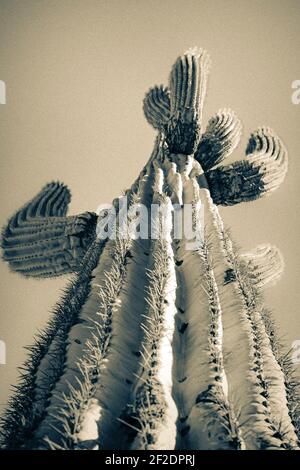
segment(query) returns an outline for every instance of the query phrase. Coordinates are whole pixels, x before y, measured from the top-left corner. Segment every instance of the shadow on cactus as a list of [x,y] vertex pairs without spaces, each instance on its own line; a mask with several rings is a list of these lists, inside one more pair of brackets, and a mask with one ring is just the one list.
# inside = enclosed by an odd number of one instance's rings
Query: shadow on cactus
[[[237,148],[241,134],[241,122],[230,109],[220,109],[209,121],[206,129],[202,129],[202,114],[210,63],[205,51],[194,49],[179,57],[171,70],[168,87],[153,87],[144,98],[144,112],[147,120],[158,132],[152,155],[132,187],[125,193],[129,208],[138,202],[149,208],[152,204],[165,205],[165,221],[159,211],[151,222],[160,227],[163,222],[165,236],[139,238],[121,234],[121,228],[116,221],[116,238],[99,239],[95,234],[99,216],[89,212],[75,216],[66,216],[70,195],[69,190],[61,183],[51,183],[11,218],[2,233],[3,258],[13,270],[30,277],[47,277],[75,273],[63,298],[55,307],[53,316],[32,347],[16,391],[2,420],[2,448],[59,449],[292,449],[298,448],[299,420],[299,396],[291,362],[277,338],[273,320],[263,304],[262,290],[279,278],[284,266],[279,250],[269,245],[262,245],[245,254],[238,253],[216,207],[251,201],[268,194],[279,186],[287,172],[287,154],[281,139],[268,127],[259,128],[251,134],[243,159],[227,165],[222,162]],[[199,219],[199,205],[204,209],[203,239],[194,250],[186,249],[188,239],[184,233],[180,239],[174,237],[174,206],[181,216],[191,205],[194,227]],[[137,216],[129,211],[124,219],[127,225]],[[114,209],[121,211],[118,197],[113,203]]]

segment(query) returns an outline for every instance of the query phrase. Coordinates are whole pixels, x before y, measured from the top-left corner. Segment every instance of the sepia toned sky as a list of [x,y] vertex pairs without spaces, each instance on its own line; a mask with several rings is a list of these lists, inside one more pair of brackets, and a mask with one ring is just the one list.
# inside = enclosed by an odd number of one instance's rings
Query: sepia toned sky
[[[282,137],[289,151],[290,163],[288,175],[283,185],[268,198],[245,204],[221,209],[221,214],[240,247],[246,250],[266,241],[277,245],[283,253],[286,265],[285,274],[278,284],[266,292],[267,303],[272,308],[282,335],[289,345],[300,338],[300,225],[299,220],[300,198],[300,105],[291,104],[292,82],[300,78],[300,0],[117,0],[0,0],[0,79],[6,83],[7,95],[5,105],[0,105],[0,226],[4,225],[9,216],[35,194],[47,181],[63,180],[73,192],[69,215],[96,209],[99,204],[109,202],[133,182],[152,150],[155,133],[143,117],[142,104],[144,93],[154,84],[167,84],[169,70],[178,55],[191,46],[201,46],[211,54],[212,66],[204,114],[205,123],[220,107],[232,107],[243,122],[243,137],[240,145],[230,160],[242,158],[250,131],[262,125],[269,125]],[[34,333],[43,326],[68,279],[30,280],[10,272],[6,263],[0,262],[0,340],[5,341],[7,352],[6,365],[0,365],[0,412],[5,405],[11,385],[16,382],[17,368],[25,358],[24,346],[32,343]]]

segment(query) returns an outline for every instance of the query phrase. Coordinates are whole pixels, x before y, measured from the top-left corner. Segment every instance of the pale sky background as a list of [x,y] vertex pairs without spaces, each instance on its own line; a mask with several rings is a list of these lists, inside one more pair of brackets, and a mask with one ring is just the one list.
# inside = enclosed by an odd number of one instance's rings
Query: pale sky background
[[[281,333],[289,344],[300,338],[299,304],[300,300],[299,208],[300,148],[300,107],[291,103],[291,82],[300,78],[300,0],[108,0],[0,0],[0,79],[7,83],[7,105],[0,105],[0,173],[1,227],[13,212],[39,191],[46,182],[59,179],[68,185],[73,195],[69,213],[73,214],[96,209],[99,204],[109,202],[133,182],[152,150],[155,134],[142,115],[142,98],[151,85],[167,83],[169,70],[178,55],[194,45],[205,48],[211,55],[212,67],[204,115],[205,121],[221,107],[231,107],[243,121],[244,129],[242,141],[231,160],[242,158],[250,131],[262,125],[273,127],[287,144],[290,157],[289,173],[283,185],[268,198],[251,203],[220,209],[225,223],[231,227],[234,238],[245,251],[265,241],[277,245],[285,256],[286,268],[283,279],[266,293],[267,304],[273,309]],[[5,340],[7,348],[7,365],[0,365],[0,401],[2,408],[7,400],[10,384],[17,382],[17,368],[25,358],[24,346],[32,343],[34,333],[44,325],[68,278],[30,281],[10,272],[6,264],[0,262],[1,285],[0,340]]]

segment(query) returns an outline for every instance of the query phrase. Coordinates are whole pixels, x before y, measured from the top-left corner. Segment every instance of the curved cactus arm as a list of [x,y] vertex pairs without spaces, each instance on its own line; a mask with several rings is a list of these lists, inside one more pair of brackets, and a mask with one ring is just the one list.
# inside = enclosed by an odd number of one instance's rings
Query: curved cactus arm
[[179,57],[172,68],[169,81],[171,113],[171,118],[169,119],[166,131],[166,141],[171,152],[177,153],[190,154],[196,150],[200,136],[200,129],[203,104],[206,92],[207,81],[210,62],[209,58],[206,52],[202,50],[189,50],[184,55]]
[[[53,443],[69,449],[76,448],[92,448],[96,446],[108,448],[114,445],[111,437],[119,428],[118,414],[127,403],[132,377],[140,359],[134,353],[138,345],[138,338],[140,334],[138,319],[134,318],[143,299],[143,292],[139,292],[139,303],[135,299],[136,309],[130,308],[137,291],[130,293],[127,287],[128,276],[141,277],[147,265],[148,255],[140,258],[141,265],[137,266],[135,261],[143,252],[141,247],[126,232],[122,233],[120,224],[125,222],[131,214],[123,204],[116,222],[117,240],[111,239],[106,242],[98,264],[93,271],[89,297],[79,312],[77,320],[68,332],[68,340],[65,344],[64,367],[53,383],[44,415],[34,433],[37,447],[48,447]],[[151,179],[147,173],[139,185],[141,197],[149,197]],[[36,375],[36,383],[41,381],[50,358],[41,366]],[[128,207],[130,208],[137,195],[132,193],[128,197]],[[129,314],[133,325],[123,337],[129,318]],[[115,375],[116,364],[120,372]]]
[[147,308],[142,316],[141,326],[144,336],[140,351],[141,358],[139,372],[132,388],[132,398],[126,411],[123,415],[123,422],[133,429],[131,441],[131,449],[173,449],[175,444],[177,410],[171,395],[172,381],[172,336],[174,328],[175,296],[175,275],[171,242],[172,218],[172,205],[170,200],[164,193],[164,179],[163,172],[159,165],[154,165],[155,175],[153,190],[153,203],[158,205],[159,209],[152,214],[152,226],[151,233],[155,240],[151,241],[153,250],[150,255],[150,267],[147,273],[149,281],[146,293]]
[[169,91],[166,87],[160,86],[156,86],[151,88],[144,98],[143,105],[144,114],[147,120],[154,128],[159,130],[163,130],[167,123],[170,116],[170,102]]
[[199,144],[194,156],[196,160],[200,163],[203,170],[206,171],[217,165],[224,159],[230,155],[237,146],[240,140],[242,128],[241,122],[232,110],[228,109],[220,109],[209,121],[205,132],[201,138]]
[[213,202],[218,205],[233,205],[242,202],[251,201],[263,196],[267,195],[278,187],[282,183],[287,171],[287,152],[282,142],[270,128],[260,128],[251,135],[246,151],[247,160],[242,160],[226,166],[222,166],[207,172],[206,176]]
[[[46,439],[67,449],[80,448],[82,443],[88,447],[88,440],[92,442],[93,447],[97,445],[98,436],[97,421],[101,419],[102,409],[97,400],[93,399],[93,395],[98,384],[100,370],[102,371],[110,343],[112,330],[111,319],[112,314],[117,305],[117,298],[123,280],[124,272],[123,268],[127,250],[127,244],[118,238],[116,242],[109,239],[104,249],[99,262],[92,274],[93,279],[88,300],[80,311],[77,322],[68,331],[67,348],[65,341],[64,367],[52,385],[42,420],[38,421],[38,425],[34,431],[34,441],[30,443],[36,448],[47,448]],[[47,369],[47,364],[43,363],[37,372],[36,384]],[[103,277],[103,267],[107,274]],[[46,369],[42,369],[45,364]]]
[[60,183],[49,183],[36,196],[12,216],[7,225],[3,230],[1,243],[3,251],[3,259],[8,262],[12,270],[31,277],[51,277],[76,271],[81,263],[83,257],[94,238],[97,218],[96,214],[88,212],[75,216],[66,217],[67,207],[70,200],[70,193],[67,187]]
[[[103,410],[98,425],[100,430],[99,443],[100,448],[109,449],[126,449],[131,438],[129,426],[124,426],[122,417],[132,397],[132,385],[139,370],[141,344],[144,334],[140,324],[142,312],[147,310],[145,294],[149,284],[148,271],[151,248],[151,243],[149,239],[135,238],[135,234],[131,233],[130,222],[129,223],[128,254],[125,267],[125,274],[111,322],[112,337],[106,359],[106,364],[102,371],[94,396]],[[140,182],[139,189],[135,199],[129,209],[128,218],[136,224],[140,224],[140,219],[137,215],[138,210],[136,204],[147,206],[152,198],[153,176],[153,169],[151,165],[147,174]],[[143,215],[148,218],[148,214]]]
[[246,269],[250,276],[253,282],[257,288],[263,288],[272,285],[280,278],[284,268],[284,261],[281,253],[276,247],[269,244],[263,244],[258,246],[249,252],[240,255],[240,269]]

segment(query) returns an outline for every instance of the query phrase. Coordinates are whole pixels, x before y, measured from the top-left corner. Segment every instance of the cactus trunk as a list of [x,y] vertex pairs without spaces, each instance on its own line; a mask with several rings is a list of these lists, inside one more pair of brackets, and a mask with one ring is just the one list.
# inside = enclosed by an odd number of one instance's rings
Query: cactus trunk
[[[282,353],[273,322],[263,305],[262,289],[279,278],[283,269],[283,258],[275,247],[261,245],[249,253],[239,255],[223,223],[216,205],[228,206],[267,195],[281,183],[287,170],[287,155],[284,145],[271,129],[262,127],[250,136],[245,159],[226,166],[218,166],[237,146],[241,133],[241,123],[231,110],[219,110],[202,133],[201,122],[209,65],[208,55],[204,51],[191,50],[176,60],[171,72],[169,87],[153,87],[144,99],[144,112],[148,121],[159,133],[150,159],[137,179],[124,197],[116,198],[105,216],[87,213],[76,216],[65,216],[70,195],[66,187],[58,183],[48,185],[10,219],[2,235],[3,256],[12,269],[26,276],[41,277],[75,273],[63,299],[55,309],[53,317],[32,348],[21,382],[3,419],[2,444],[4,448],[61,449],[216,450],[223,449],[244,450],[297,449],[299,434],[299,397],[289,358]],[[114,220],[107,232],[105,225]],[[191,222],[187,231],[186,220]]]

